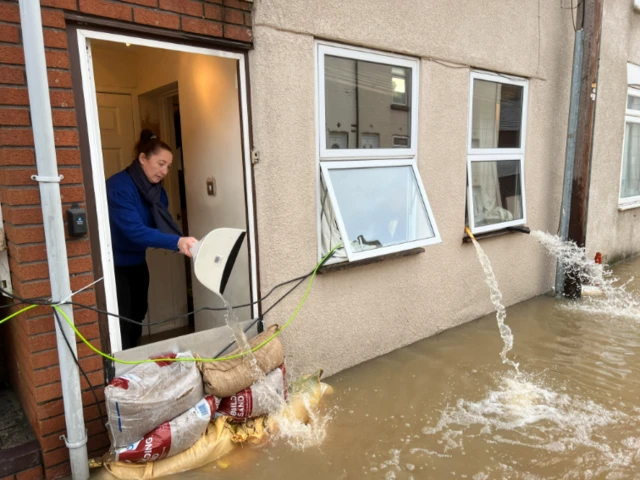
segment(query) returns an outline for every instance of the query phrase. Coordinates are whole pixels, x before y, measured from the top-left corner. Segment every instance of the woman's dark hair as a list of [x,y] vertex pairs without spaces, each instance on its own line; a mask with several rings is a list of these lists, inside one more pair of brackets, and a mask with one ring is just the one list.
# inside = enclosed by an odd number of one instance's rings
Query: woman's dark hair
[[166,150],[171,152],[171,147],[164,142],[160,140],[158,136],[153,133],[150,129],[143,129],[140,135],[140,138],[135,147],[135,158],[138,158],[142,153],[147,157],[157,153],[160,150]]

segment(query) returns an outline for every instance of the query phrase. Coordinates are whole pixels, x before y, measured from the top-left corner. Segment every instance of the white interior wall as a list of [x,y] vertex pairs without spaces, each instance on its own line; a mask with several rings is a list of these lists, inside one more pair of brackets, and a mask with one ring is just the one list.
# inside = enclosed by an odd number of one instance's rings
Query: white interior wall
[[[165,50],[101,43],[93,46],[94,68],[97,89],[104,91],[130,89],[136,96],[177,81],[179,89],[182,137],[189,230],[190,235],[200,238],[213,229],[223,227],[246,228],[246,215],[238,87],[237,82],[237,64],[235,60]],[[225,298],[233,305],[249,303],[249,250],[245,244],[239,254],[225,292]],[[223,306],[217,296],[204,288],[194,277],[193,289],[195,309],[205,306]],[[221,324],[225,321],[222,313],[205,311],[196,315],[196,330],[204,330]],[[215,177],[217,186],[217,196],[207,195],[206,182],[207,177]],[[240,319],[251,318],[250,307],[236,311]]]

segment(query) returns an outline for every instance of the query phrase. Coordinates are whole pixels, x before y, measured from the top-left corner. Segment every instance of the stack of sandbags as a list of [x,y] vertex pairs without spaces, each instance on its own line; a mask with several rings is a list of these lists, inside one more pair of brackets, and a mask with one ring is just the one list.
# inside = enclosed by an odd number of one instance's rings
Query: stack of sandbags
[[125,374],[112,380],[105,389],[105,400],[108,416],[107,429],[111,438],[112,448],[110,453],[113,458],[134,461],[143,461],[173,455],[190,447],[204,432],[217,408],[217,400],[212,396],[204,398],[202,379],[194,361],[173,361],[168,359],[193,358],[191,351],[178,354],[173,353],[157,357],[168,360],[140,364]]
[[202,467],[229,453],[238,446],[263,444],[268,437],[269,433],[278,430],[278,421],[308,421],[309,409],[315,409],[323,395],[331,393],[331,387],[320,382],[321,371],[313,375],[306,376],[294,382],[289,400],[284,410],[277,416],[256,418],[239,424],[230,422],[230,417],[221,416],[208,425],[206,432],[194,445],[185,451],[169,458],[142,464],[119,462],[92,462],[92,467],[103,466],[111,475],[124,480],[147,480],[180,473]]

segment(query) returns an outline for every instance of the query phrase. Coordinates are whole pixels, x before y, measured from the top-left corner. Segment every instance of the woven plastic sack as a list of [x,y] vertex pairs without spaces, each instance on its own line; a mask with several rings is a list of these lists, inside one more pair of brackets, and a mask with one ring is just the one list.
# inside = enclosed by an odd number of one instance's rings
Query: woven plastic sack
[[[175,418],[196,405],[204,396],[201,377],[194,362],[163,361],[140,364],[125,374],[112,380],[105,389],[105,400],[108,416],[107,425],[113,449],[117,449],[129,446],[162,424]],[[168,354],[155,358],[192,358],[191,351],[178,354]]]
[[125,448],[118,449],[105,455],[104,461],[120,461],[130,463],[143,463],[160,460],[181,453],[193,445],[205,432],[209,423],[216,412],[219,400],[213,396],[207,396],[192,408],[170,421],[164,423],[148,434],[142,439]]
[[262,379],[251,386],[229,397],[221,399],[218,408],[217,415],[223,415],[231,417],[235,421],[242,421],[267,414],[276,409],[285,402],[287,398],[286,375],[286,369],[284,364],[269,373]]
[[[234,359],[218,362],[198,362],[198,367],[202,373],[204,384],[205,392],[221,398],[228,397],[252,385],[256,379],[248,355]],[[254,353],[259,368],[265,374],[273,370],[283,363],[284,357],[282,345],[277,337]],[[277,332],[279,326],[272,325],[249,342],[252,349],[260,344]],[[232,352],[229,356],[240,353],[239,349]]]

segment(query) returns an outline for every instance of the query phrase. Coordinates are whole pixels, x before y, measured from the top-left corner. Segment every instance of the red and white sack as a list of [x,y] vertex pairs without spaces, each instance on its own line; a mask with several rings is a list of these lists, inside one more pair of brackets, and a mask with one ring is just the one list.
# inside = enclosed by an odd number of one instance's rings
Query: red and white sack
[[105,461],[120,461],[130,463],[145,463],[151,461],[155,461],[178,454],[188,449],[200,439],[216,411],[219,400],[213,396],[207,396],[192,408],[170,421],[164,423],[148,434],[142,439],[124,448],[116,449],[114,453],[107,454]]
[[287,400],[286,371],[285,365],[282,364],[253,385],[229,397],[221,399],[217,411],[216,416],[221,415],[232,417],[233,421],[242,421],[267,414],[278,408],[281,404]]
[[[194,362],[167,361],[140,364],[125,374],[112,380],[105,389],[105,400],[108,416],[108,429],[114,449],[125,448],[137,441],[162,424],[175,418],[196,405],[204,396],[201,376]],[[191,351],[178,354],[174,353],[160,356],[162,358],[192,358]]]

